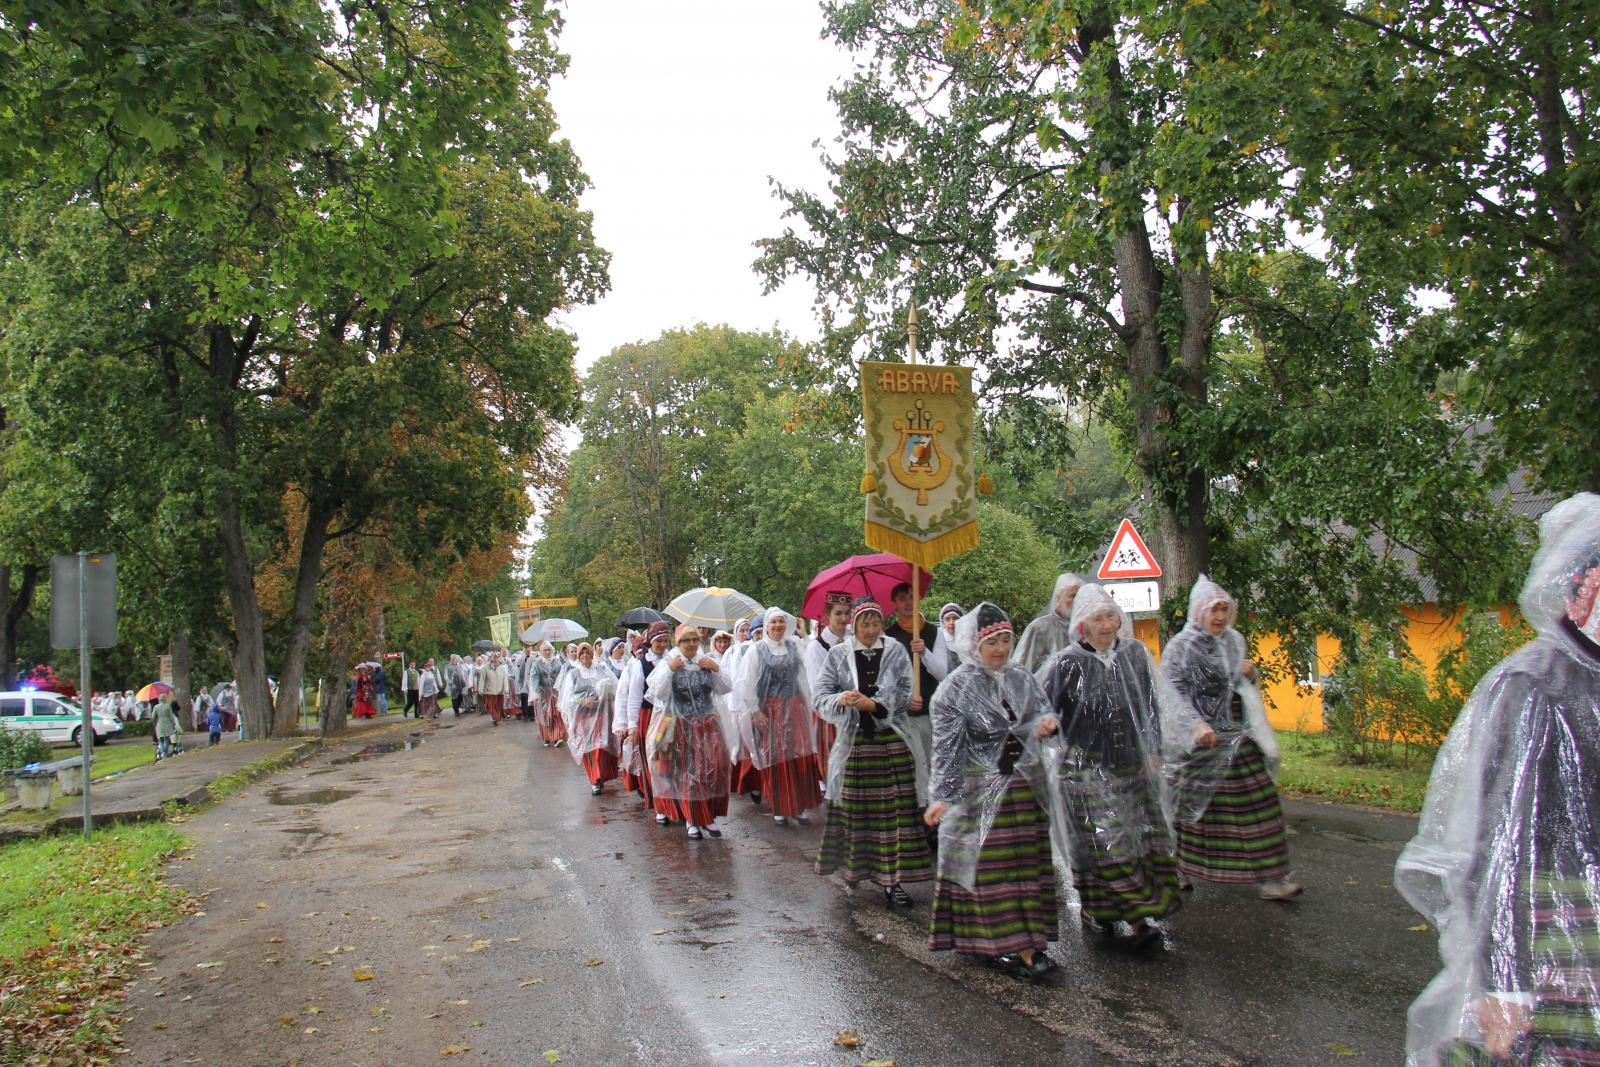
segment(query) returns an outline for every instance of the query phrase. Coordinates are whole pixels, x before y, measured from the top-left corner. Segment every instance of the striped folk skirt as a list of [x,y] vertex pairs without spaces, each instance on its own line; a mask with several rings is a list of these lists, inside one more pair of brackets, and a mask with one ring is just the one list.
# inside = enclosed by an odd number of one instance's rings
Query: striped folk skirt
[[638,762],[638,770],[621,769],[620,776],[624,790],[636,792],[642,797],[646,808],[653,808],[654,798],[648,768],[645,764],[641,751],[652,715],[652,709],[650,703],[643,703],[640,708],[637,735],[639,739],[635,744],[635,758]]
[[1158,797],[1139,767],[1097,768],[1093,753],[1084,753],[1071,773],[1063,771],[1062,784],[1067,797],[1066,812],[1074,849],[1070,862],[1083,914],[1103,923],[1122,921],[1132,924],[1163,918],[1182,906],[1176,858],[1161,849],[1168,840]]
[[556,704],[556,695],[551,689],[540,692],[536,715],[542,742],[549,743],[566,740],[566,730],[564,720]]
[[760,792],[764,790],[762,772],[756,769],[748,756],[735,761],[732,765],[730,794]]
[[[728,811],[729,758],[718,716],[709,715],[696,719],[678,719],[672,745],[672,759],[670,764],[659,762],[653,757],[647,760],[647,769],[653,777],[655,811],[671,820],[680,820],[690,825],[709,826],[717,816],[725,816]],[[662,789],[681,795],[671,797],[662,795]]]
[[869,880],[883,886],[930,880],[935,875],[916,790],[915,767],[909,747],[895,734],[878,733],[873,741],[855,740],[845,766],[839,803],[830,804],[815,871],[826,876],[839,869],[847,883]]
[[618,755],[605,748],[598,748],[585,753],[581,756],[581,762],[591,785],[598,785],[618,778]]
[[1048,821],[1025,778],[1017,774],[1011,781],[979,853],[974,890],[941,879],[936,883],[928,948],[935,951],[948,950],[990,958],[1031,950],[1044,951],[1047,942],[1057,939],[1056,888]]
[[774,814],[789,817],[797,816],[823,803],[822,789],[815,775],[816,766],[815,757],[809,754],[803,757],[777,763],[759,772],[759,787],[762,794],[770,804]]
[[[1287,841],[1279,795],[1259,748],[1246,737],[1223,766],[1207,768],[1207,788],[1214,783],[1216,788],[1198,823],[1176,820],[1179,868],[1188,876],[1218,883],[1254,884],[1284,880],[1288,874]],[[1178,781],[1181,802],[1184,779]]]

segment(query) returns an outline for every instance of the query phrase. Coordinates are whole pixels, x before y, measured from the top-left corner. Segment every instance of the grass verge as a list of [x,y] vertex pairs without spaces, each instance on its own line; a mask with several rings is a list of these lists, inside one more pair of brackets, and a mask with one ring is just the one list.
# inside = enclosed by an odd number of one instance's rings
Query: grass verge
[[1432,754],[1412,758],[1408,766],[1400,761],[1355,764],[1343,760],[1335,751],[1331,742],[1320,735],[1283,731],[1278,734],[1283,758],[1278,784],[1281,795],[1292,798],[1319,798],[1380,808],[1410,814],[1419,814],[1425,797],[1432,767]]
[[160,865],[186,843],[182,835],[166,823],[151,823],[106,829],[86,843],[79,835],[64,835],[23,841],[0,848],[0,1065],[106,1064],[119,1049],[118,1031],[124,983],[143,953],[138,940],[145,931],[164,925],[192,907],[184,891],[164,884]]

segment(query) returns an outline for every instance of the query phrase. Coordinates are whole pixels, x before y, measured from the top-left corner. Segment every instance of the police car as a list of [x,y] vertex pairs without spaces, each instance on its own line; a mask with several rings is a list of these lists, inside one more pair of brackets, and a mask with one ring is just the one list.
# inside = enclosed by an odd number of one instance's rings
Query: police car
[[[82,736],[82,710],[74,701],[53,692],[23,690],[0,692],[0,726],[11,729],[36,731],[45,741],[53,743],[68,742],[81,746]],[[124,726],[114,716],[96,713],[92,717],[95,744],[109,742],[121,734]]]

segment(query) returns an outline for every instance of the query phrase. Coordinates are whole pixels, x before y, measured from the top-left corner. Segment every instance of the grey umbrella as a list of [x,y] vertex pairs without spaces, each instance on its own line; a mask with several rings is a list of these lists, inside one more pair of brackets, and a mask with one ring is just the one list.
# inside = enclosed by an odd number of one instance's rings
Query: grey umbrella
[[762,605],[745,595],[730,588],[706,587],[693,589],[679,595],[665,608],[665,613],[681,622],[731,630],[738,621],[763,610]]
[[499,650],[504,647],[492,640],[481,640],[474,643],[472,647],[474,651],[486,651]]

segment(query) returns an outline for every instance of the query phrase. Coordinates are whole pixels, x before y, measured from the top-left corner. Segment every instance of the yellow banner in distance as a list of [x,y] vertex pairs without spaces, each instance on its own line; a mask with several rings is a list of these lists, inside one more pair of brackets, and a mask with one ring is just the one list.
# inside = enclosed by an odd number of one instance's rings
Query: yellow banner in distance
[[973,419],[975,414],[970,367],[862,361],[860,365],[863,396],[866,474],[861,487],[866,497],[865,540],[869,546],[927,568],[978,545],[975,511],[976,470]]
[[512,642],[515,619],[515,613],[505,613],[488,617],[492,640],[505,647],[509,648]]

